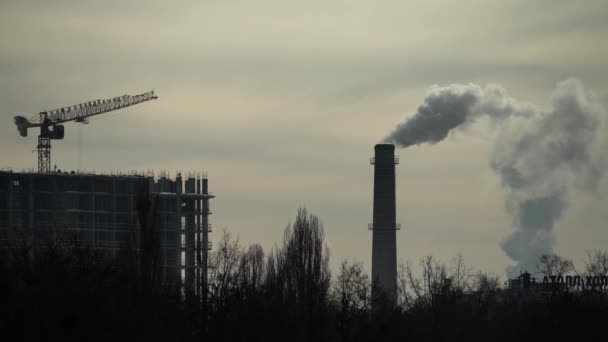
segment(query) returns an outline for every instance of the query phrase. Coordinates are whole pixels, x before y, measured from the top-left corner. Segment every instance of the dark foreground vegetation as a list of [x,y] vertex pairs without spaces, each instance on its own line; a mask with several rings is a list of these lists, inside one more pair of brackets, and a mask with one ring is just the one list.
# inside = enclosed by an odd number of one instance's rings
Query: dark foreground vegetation
[[[47,341],[52,340],[80,340],[251,341],[277,340],[294,341],[486,341],[572,339],[585,339],[591,336],[605,341],[608,318],[607,288],[578,288],[554,287],[548,290],[507,290],[498,277],[470,270],[459,256],[447,265],[428,256],[417,265],[401,265],[399,272],[399,304],[391,307],[380,298],[372,301],[370,279],[360,263],[344,261],[333,278],[329,269],[329,253],[324,243],[323,227],[317,217],[300,209],[294,222],[286,228],[282,242],[266,254],[259,245],[244,247],[226,231],[210,256],[208,299],[205,305],[195,296],[181,293],[179,288],[158,285],[153,248],[127,248],[119,256],[111,258],[68,239],[56,239],[34,254],[25,242],[4,251],[0,263],[0,329],[7,340]],[[557,256],[547,256],[540,261],[539,268],[544,274],[554,276],[573,272],[572,263]],[[584,274],[608,275],[608,256],[607,252],[591,251]],[[145,240],[153,246],[154,238]]]

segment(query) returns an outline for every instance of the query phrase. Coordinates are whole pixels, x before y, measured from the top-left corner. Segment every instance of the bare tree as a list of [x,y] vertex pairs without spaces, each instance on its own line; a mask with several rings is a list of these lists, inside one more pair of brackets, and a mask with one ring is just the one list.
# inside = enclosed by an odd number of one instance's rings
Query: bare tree
[[418,277],[415,273],[412,266],[409,262],[405,265],[401,264],[399,268],[398,283],[400,304],[404,309],[413,308],[431,308],[437,305],[438,301],[451,297],[458,296],[473,289],[475,279],[471,269],[465,265],[463,256],[460,254],[453,258],[449,266],[437,260],[430,255],[420,260],[421,275]]
[[473,291],[485,293],[489,292],[493,292],[500,289],[501,282],[500,277],[494,274],[490,274],[479,271],[473,275],[472,283],[472,287]]
[[307,213],[306,208],[300,208],[294,223],[286,228],[283,242],[281,264],[278,268],[285,273],[287,297],[295,299],[296,304],[311,308],[319,304],[324,303],[327,298],[330,282],[330,276],[328,250],[324,243],[324,236],[323,225],[317,216]]
[[451,290],[461,294],[471,289],[472,284],[471,283],[473,277],[471,269],[466,266],[463,255],[459,253],[457,256],[452,259],[452,264],[450,270],[450,282]]
[[262,247],[258,244],[254,244],[248,248],[246,252],[242,254],[240,265],[240,282],[242,288],[248,291],[260,291],[262,287],[264,278],[264,252]]
[[348,315],[365,313],[370,308],[371,300],[371,286],[369,278],[360,262],[353,262],[343,261],[340,266],[340,270],[333,288],[333,295],[334,299],[339,305],[341,312]]
[[341,263],[338,275],[333,285],[332,294],[333,308],[337,308],[336,313],[336,327],[343,341],[349,341],[355,339],[358,334],[363,327],[362,324],[368,319],[370,311],[372,307],[371,292],[371,282],[361,263],[355,261],[349,262],[345,260]]
[[410,263],[407,264],[404,269],[406,282],[409,289],[406,293],[404,302],[410,303],[411,307],[426,309],[434,307],[437,303],[437,300],[444,295],[449,293],[451,288],[451,279],[450,279],[447,265],[437,261],[432,256],[428,256],[420,260],[420,265],[422,272],[420,279],[416,276]]
[[284,296],[284,275],[280,268],[284,264],[283,257],[283,253],[275,246],[271,251],[268,257],[266,262],[264,282],[267,290],[270,295],[274,296],[276,300],[282,300]]
[[329,292],[331,277],[329,266],[329,252],[324,242],[323,225],[317,216],[308,213],[306,209],[300,208],[293,224],[288,224],[285,230],[282,244],[271,251],[266,263],[265,290],[266,302],[271,304],[273,308],[284,313],[286,321],[299,323],[287,326],[282,329],[292,329],[291,333],[300,336],[304,339],[320,339],[326,326],[327,316],[329,312]]
[[586,250],[587,258],[585,261],[585,275],[588,277],[592,277],[591,287],[603,294],[608,292],[608,251],[596,250]]
[[412,305],[413,297],[409,290],[410,286],[408,285],[411,281],[410,276],[411,272],[409,263],[406,265],[400,262],[398,269],[397,281],[398,281],[397,287],[398,295],[398,305],[403,309],[408,310]]
[[222,310],[226,303],[227,298],[235,293],[233,292],[238,288],[241,268],[240,265],[242,252],[238,239],[233,239],[231,235],[225,230],[224,230],[215,250],[211,255],[209,261],[209,273],[208,277],[209,295],[209,303],[214,310]]
[[592,276],[608,276],[608,251],[596,250],[586,250],[587,258],[585,262],[585,273]]
[[554,276],[564,275],[570,272],[574,272],[574,266],[572,261],[555,254],[548,255],[543,255],[537,264],[537,268],[540,273],[544,275],[549,277]]

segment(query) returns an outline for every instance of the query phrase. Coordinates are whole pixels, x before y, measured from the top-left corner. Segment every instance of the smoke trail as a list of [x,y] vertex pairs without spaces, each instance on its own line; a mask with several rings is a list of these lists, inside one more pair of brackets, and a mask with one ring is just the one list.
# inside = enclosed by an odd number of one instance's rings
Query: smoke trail
[[601,147],[603,112],[590,93],[586,92],[581,82],[576,80],[567,80],[558,84],[551,98],[551,109],[544,112],[533,105],[520,102],[508,96],[501,86],[489,85],[483,88],[473,84],[431,88],[423,103],[414,114],[399,123],[384,140],[403,147],[424,143],[437,143],[445,139],[452,130],[464,127],[482,116],[488,116],[497,124],[498,132],[490,155],[490,166],[501,178],[503,186],[507,189],[506,208],[513,219],[514,232],[502,242],[501,246],[507,255],[518,263],[506,269],[510,277],[522,270],[535,271],[537,261],[542,254],[552,253],[554,245],[553,226],[568,205],[568,188],[573,185],[590,192],[597,187],[603,174]]

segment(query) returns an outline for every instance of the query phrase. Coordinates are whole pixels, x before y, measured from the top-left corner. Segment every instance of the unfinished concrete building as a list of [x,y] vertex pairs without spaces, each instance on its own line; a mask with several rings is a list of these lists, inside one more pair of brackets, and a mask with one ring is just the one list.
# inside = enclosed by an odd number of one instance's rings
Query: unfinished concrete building
[[209,200],[215,197],[209,191],[207,176],[192,173],[183,178],[179,172],[173,180],[165,172],[156,178],[150,173],[140,173],[105,175],[76,172],[58,172],[44,173],[0,171],[0,248],[8,248],[25,235],[34,244],[67,235],[83,244],[115,255],[128,244],[139,224],[136,202],[137,195],[147,191],[156,202],[155,224],[159,229],[160,250],[162,269],[161,281],[166,284],[181,284],[187,293],[198,293],[205,290],[207,281],[207,257],[210,244],[208,235],[211,230]]

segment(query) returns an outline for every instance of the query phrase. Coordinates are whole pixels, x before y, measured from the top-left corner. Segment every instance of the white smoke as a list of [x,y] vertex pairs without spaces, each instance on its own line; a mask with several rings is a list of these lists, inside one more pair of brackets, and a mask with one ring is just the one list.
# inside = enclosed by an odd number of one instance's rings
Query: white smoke
[[467,126],[483,115],[490,117],[496,125],[498,131],[490,157],[490,165],[502,179],[503,186],[507,189],[506,202],[507,211],[513,218],[514,232],[500,244],[506,254],[518,264],[506,269],[510,277],[522,270],[534,271],[540,255],[553,253],[554,241],[553,227],[568,204],[569,187],[575,186],[586,191],[594,191],[602,179],[605,162],[602,146],[602,133],[605,126],[605,113],[579,80],[569,79],[558,84],[552,96],[550,110],[544,112],[533,105],[520,102],[508,96],[502,87],[495,85],[483,87],[473,84],[457,84],[444,87],[432,87],[422,104],[415,113],[402,121],[388,134],[384,141],[403,147],[424,143],[437,143],[445,139],[452,130]]

